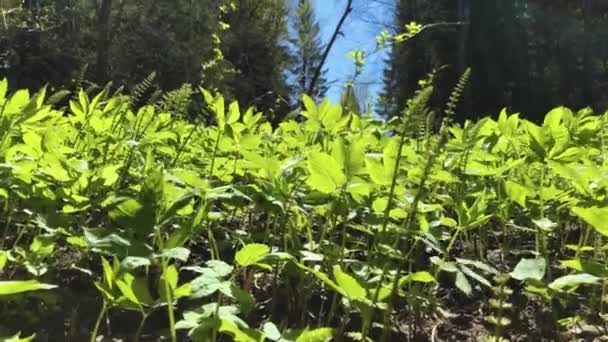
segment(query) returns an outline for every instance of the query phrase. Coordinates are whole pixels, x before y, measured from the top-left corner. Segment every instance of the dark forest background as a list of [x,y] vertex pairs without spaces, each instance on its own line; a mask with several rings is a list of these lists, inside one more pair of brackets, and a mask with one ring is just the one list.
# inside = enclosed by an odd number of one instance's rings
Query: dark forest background
[[[158,93],[177,90],[188,92],[198,85],[221,91],[229,98],[239,99],[243,106],[253,105],[278,119],[298,106],[299,95],[312,87],[314,98],[321,99],[326,95],[327,83],[323,73],[313,82],[316,68],[324,69],[322,56],[328,43],[320,40],[319,27],[326,24],[316,21],[309,0],[54,0],[0,0],[0,78],[8,76],[10,87],[36,89],[46,84],[69,89],[77,84],[104,85],[108,82],[131,89],[145,80],[151,82]],[[504,107],[533,119],[539,119],[551,108],[562,104],[576,109],[588,106],[602,112],[608,107],[608,1],[596,0],[381,0],[393,7],[391,32],[400,32],[412,21],[424,24],[450,23],[425,30],[414,38],[391,49],[383,77],[384,88],[375,103],[375,113],[385,117],[397,116],[418,87],[418,81],[434,70],[438,70],[434,106],[439,109],[445,102],[457,80],[469,66],[472,71],[471,79],[458,113],[460,119],[496,114]],[[347,92],[344,98],[356,96],[356,92]],[[342,31],[337,40],[350,34]]]

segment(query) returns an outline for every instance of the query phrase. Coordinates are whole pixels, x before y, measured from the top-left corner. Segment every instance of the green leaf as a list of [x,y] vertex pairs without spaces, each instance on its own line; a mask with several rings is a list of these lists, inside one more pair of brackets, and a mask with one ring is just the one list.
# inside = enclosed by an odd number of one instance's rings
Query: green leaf
[[550,232],[551,231],[559,225],[546,217],[538,220],[532,220],[535,225],[539,228],[546,231]]
[[468,280],[465,275],[462,271],[457,271],[456,273],[456,277],[455,284],[457,287],[459,289],[467,295],[470,295],[472,292],[472,288],[469,281]]
[[306,110],[302,111],[302,115],[310,119],[318,119],[318,114],[317,107],[313,99],[307,95],[305,93],[302,97],[302,99],[303,103]]
[[572,288],[577,287],[581,285],[591,285],[598,284],[601,278],[585,273],[576,274],[563,276],[558,278],[549,284],[549,288],[557,291],[561,291],[567,288]]
[[333,274],[336,280],[337,285],[343,290],[346,295],[346,297],[352,300],[358,300],[360,301],[366,299],[367,295],[366,289],[359,284],[357,280],[343,271],[339,265],[335,265],[333,268]]
[[118,171],[121,167],[120,165],[106,165],[108,166],[104,166],[101,170],[100,177],[103,181],[104,186],[106,186],[110,187],[114,185],[118,179],[119,178]]
[[225,127],[226,123],[225,114],[225,107],[224,100],[223,96],[219,95],[218,95],[213,103],[213,109],[216,115],[217,123],[219,128],[223,131]]
[[192,298],[200,298],[212,295],[213,294],[218,291],[230,297],[233,297],[232,292],[231,286],[231,282],[224,280],[212,273],[207,272],[191,281],[191,286]]
[[112,267],[108,261],[102,256],[101,259],[103,274],[103,279],[106,286],[110,289],[112,289],[113,284],[114,280],[114,272]]
[[507,180],[505,184],[506,186],[506,191],[507,195],[511,201],[518,203],[522,207],[526,208],[526,198],[530,197],[534,197],[534,191],[522,185],[512,181]]
[[129,256],[124,259],[121,263],[121,267],[128,271],[131,271],[141,267],[146,267],[151,265],[150,259],[142,257],[137,257]]
[[10,295],[27,292],[33,291],[44,290],[49,290],[58,287],[54,285],[41,283],[35,280],[29,280],[27,281],[0,281],[0,296],[5,295]]
[[385,167],[379,159],[371,157],[367,157],[365,160],[366,169],[370,176],[373,182],[379,185],[390,185],[392,180],[386,173]]
[[427,283],[436,282],[436,279],[428,272],[424,271],[420,271],[420,272],[411,273],[404,276],[399,280],[399,287],[402,287],[411,282],[416,282]]
[[323,327],[325,328],[319,328],[312,330],[307,329],[304,331],[297,337],[296,342],[326,342],[333,338],[333,328]]
[[222,261],[218,260],[211,260],[206,263],[208,267],[216,273],[219,277],[223,277],[227,276],[232,273],[233,269],[233,267]]
[[0,250],[0,273],[4,268],[8,259],[8,252],[6,251]]
[[473,266],[487,273],[497,275],[499,274],[499,271],[495,268],[480,261],[465,259],[460,258],[456,258],[456,261],[460,264],[468,265]]
[[165,282],[167,282],[169,286],[170,291],[173,293],[177,287],[178,281],[178,277],[179,277],[177,269],[174,265],[169,265],[165,270],[161,276],[161,283],[159,284],[158,291],[160,296],[163,300],[167,300],[167,296]]
[[190,250],[186,248],[182,247],[174,247],[176,248],[172,248],[163,250],[160,256],[169,259],[175,259],[180,261],[185,262],[187,261],[190,255]]
[[173,295],[174,299],[177,299],[191,296],[192,292],[192,287],[191,283],[186,283],[181,286],[180,286],[176,289],[175,290]]
[[231,335],[234,342],[260,342],[262,338],[261,333],[257,331],[249,329],[242,329],[235,323],[231,321],[226,319],[222,319],[220,324],[219,331],[223,333],[227,333]]
[[333,289],[337,292],[343,296],[347,297],[347,295],[344,289],[343,289],[330,279],[326,273],[319,271],[300,263],[296,263],[296,266],[307,272],[311,273],[320,280],[322,281]]
[[228,124],[232,124],[238,121],[240,117],[240,112],[239,105],[237,101],[235,101],[230,104],[229,108],[229,112],[228,116],[227,121]]
[[311,152],[308,156],[308,169],[310,173],[310,177],[308,179],[308,184],[314,189],[324,193],[331,193],[335,191],[346,183],[346,178],[342,166],[331,156],[322,152]]
[[510,274],[512,278],[522,281],[530,279],[540,281],[544,278],[546,267],[546,261],[543,257],[539,257],[534,259],[521,259],[514,269]]
[[153,301],[147,286],[147,282],[145,278],[136,278],[128,272],[120,280],[116,281],[116,285],[124,296],[130,301],[135,304],[139,306],[145,304],[150,305]]
[[335,105],[330,107],[327,111],[327,112],[322,119],[322,122],[325,127],[331,130],[336,127],[337,124],[342,116],[342,109],[340,105]]
[[22,89],[16,91],[10,98],[6,104],[5,102],[4,108],[4,112],[8,114],[14,114],[19,112],[26,106],[28,102],[30,97],[28,89]]
[[266,338],[272,341],[279,341],[282,337],[282,335],[274,323],[270,322],[266,322],[263,326],[263,331]]
[[257,263],[269,253],[271,248],[266,245],[262,244],[248,244],[238,251],[235,256],[235,260],[239,266],[244,267],[255,265]]
[[0,80],[0,105],[4,99],[5,99],[8,87],[8,82],[6,78]]
[[590,225],[601,234],[608,237],[608,207],[601,208],[595,207],[586,208],[578,207],[573,207],[572,211]]
[[490,288],[492,287],[492,285],[488,280],[478,273],[474,271],[468,267],[464,265],[460,265],[460,270],[466,275],[476,280],[480,283]]
[[[255,299],[251,293],[244,290],[233,284],[230,284],[230,292],[237,301],[239,305],[240,312],[245,315],[248,315],[255,307]],[[221,292],[225,293],[224,291]]]

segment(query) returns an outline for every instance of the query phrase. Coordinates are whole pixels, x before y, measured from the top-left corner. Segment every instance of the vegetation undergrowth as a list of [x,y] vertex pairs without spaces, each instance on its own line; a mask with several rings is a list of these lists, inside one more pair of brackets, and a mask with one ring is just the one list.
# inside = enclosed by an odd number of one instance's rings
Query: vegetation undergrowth
[[[431,113],[426,105],[433,91],[431,78],[408,104],[402,118],[386,122],[346,111],[328,101],[317,103],[305,95],[300,117],[271,125],[262,114],[225,101],[222,95],[200,89],[206,107],[195,122],[171,112],[173,106],[185,106],[168,98],[136,108],[132,97],[106,89],[94,95],[82,90],[63,108],[57,96],[20,90],[9,93],[7,81],[0,82],[0,308],[0,335],[15,336],[9,341],[46,340],[96,341],[100,335],[130,340],[259,341],[383,341],[463,339],[466,329],[489,341],[501,341],[513,335],[566,341],[581,333],[606,335],[608,202],[607,116],[559,107],[548,113],[541,125],[502,111],[500,115],[458,125],[451,119],[469,75],[465,73],[443,113]],[[441,128],[432,127],[430,117],[441,117]]]

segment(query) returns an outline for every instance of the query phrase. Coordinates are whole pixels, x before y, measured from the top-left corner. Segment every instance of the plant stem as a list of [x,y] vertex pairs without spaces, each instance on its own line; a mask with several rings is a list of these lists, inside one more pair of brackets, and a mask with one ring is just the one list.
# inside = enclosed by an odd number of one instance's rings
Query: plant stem
[[[166,295],[168,316],[169,320],[169,327],[171,339],[172,342],[177,342],[177,338],[175,326],[175,321],[173,303],[172,289],[171,289],[167,275],[163,279],[164,287]],[[163,274],[165,274],[167,269],[167,261],[164,257],[161,263],[162,263]]]
[[95,325],[91,334],[90,341],[91,342],[96,342],[96,340],[102,320],[107,310],[107,303],[105,299],[103,301],[102,307],[100,311],[96,320]]
[[148,315],[142,312],[142,318],[139,325],[134,337],[133,341],[135,342],[139,342],[144,327],[148,317]]

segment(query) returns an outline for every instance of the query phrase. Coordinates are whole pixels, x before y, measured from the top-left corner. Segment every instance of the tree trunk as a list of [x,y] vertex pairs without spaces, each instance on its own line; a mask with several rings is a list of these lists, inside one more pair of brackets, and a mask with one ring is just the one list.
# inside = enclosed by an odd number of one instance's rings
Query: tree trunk
[[111,16],[112,0],[101,0],[101,4],[99,5],[97,15],[98,19],[97,48],[96,81],[100,83],[106,83],[108,79],[109,57],[111,22]]
[[470,19],[470,0],[459,0],[459,20],[464,23],[460,33],[459,54],[458,52],[459,60],[459,69],[460,73],[463,73],[469,65],[468,51],[469,51],[468,45],[471,26]]
[[593,103],[593,70],[592,66],[593,50],[593,36],[592,27],[593,25],[591,21],[593,16],[593,0],[584,0],[583,3],[584,26],[583,37],[584,41],[583,64],[583,83],[582,88],[583,106],[592,105]]

